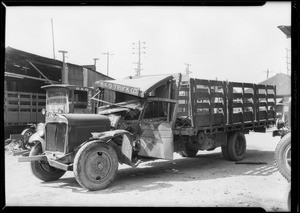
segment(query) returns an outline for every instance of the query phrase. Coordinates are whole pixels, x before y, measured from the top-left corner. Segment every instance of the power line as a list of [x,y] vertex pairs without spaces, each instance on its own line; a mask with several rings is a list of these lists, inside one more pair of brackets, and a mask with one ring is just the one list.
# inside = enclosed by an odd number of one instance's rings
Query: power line
[[[136,76],[140,76],[141,74],[141,69],[142,71],[141,67],[142,63],[141,62],[141,55],[142,53],[146,53],[147,52],[142,52],[141,49],[146,49],[146,47],[145,46],[141,46],[141,44],[147,44],[144,42],[139,41],[138,43],[133,43],[133,45],[139,44],[138,45],[138,62],[135,64],[137,64],[137,68],[135,69],[136,71]],[[133,49],[136,49],[134,46]],[[136,54],[134,51],[133,54]]]
[[267,79],[269,79],[269,73],[274,71],[269,71],[267,68],[267,71],[263,71],[261,72],[267,73]]
[[53,57],[55,60],[55,50],[54,37],[54,33],[53,24],[53,20],[51,17],[51,25],[52,33],[52,37],[53,51]]
[[115,55],[108,52],[105,53],[103,53],[101,54],[107,55],[107,76],[109,76],[109,56],[111,55]]
[[190,73],[192,73],[189,68],[191,65],[192,64],[185,63],[186,67],[185,72],[186,70],[186,74],[188,77]]

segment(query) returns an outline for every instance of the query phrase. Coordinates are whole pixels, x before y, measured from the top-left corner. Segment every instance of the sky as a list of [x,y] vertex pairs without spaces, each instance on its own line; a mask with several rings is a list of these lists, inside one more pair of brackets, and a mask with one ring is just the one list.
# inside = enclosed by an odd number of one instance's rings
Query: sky
[[225,80],[241,82],[258,83],[265,80],[267,76],[266,69],[270,71],[269,78],[278,73],[287,73],[287,66],[286,49],[291,50],[291,38],[287,39],[284,33],[277,27],[281,25],[291,26],[291,2],[267,2],[264,6],[242,7],[173,6],[110,6],[45,7],[11,6],[7,7],[5,45],[24,51],[54,59],[51,20],[53,20],[55,58],[62,61],[62,55],[58,50],[64,50],[68,52],[66,62],[79,65],[95,64],[93,58],[98,58],[96,70],[107,75],[107,55],[102,54],[108,52],[112,54],[109,58],[109,76],[118,79],[135,74],[138,58],[138,42],[144,42],[141,57],[142,68],[141,75],[153,75],[158,74],[181,73],[185,74],[186,64],[190,64],[191,77],[196,78]]

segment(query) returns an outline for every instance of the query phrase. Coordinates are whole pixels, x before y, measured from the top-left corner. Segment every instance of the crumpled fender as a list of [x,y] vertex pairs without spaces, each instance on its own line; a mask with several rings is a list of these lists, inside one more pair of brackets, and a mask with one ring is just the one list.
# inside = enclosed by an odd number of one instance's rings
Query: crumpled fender
[[109,139],[122,135],[127,134],[132,135],[132,133],[125,130],[119,129],[116,130],[108,131],[97,133],[99,132],[92,132],[92,137],[93,139],[97,139],[101,140],[106,141]]
[[[135,166],[132,162],[132,149],[133,143],[132,138],[131,140],[133,134],[132,133],[125,130],[119,129],[115,130],[102,132],[96,132],[90,133],[93,135],[92,136],[89,140],[82,144],[77,148],[77,150],[85,144],[88,143],[105,143],[115,149],[118,159],[121,164],[124,163],[131,166]],[[115,143],[111,140],[110,139],[117,137],[123,135],[123,140],[122,145],[121,147]]]
[[28,130],[32,130],[35,131],[36,126],[34,124],[32,125],[28,128],[24,129],[21,134],[23,137],[25,134]]
[[27,128],[23,130],[21,134],[22,136],[26,135],[24,134],[31,128]]
[[45,150],[45,145],[46,147],[45,140],[41,137],[40,136],[38,133],[39,132],[36,132],[30,137],[28,142],[31,143],[35,141],[39,141],[41,142],[43,153]]

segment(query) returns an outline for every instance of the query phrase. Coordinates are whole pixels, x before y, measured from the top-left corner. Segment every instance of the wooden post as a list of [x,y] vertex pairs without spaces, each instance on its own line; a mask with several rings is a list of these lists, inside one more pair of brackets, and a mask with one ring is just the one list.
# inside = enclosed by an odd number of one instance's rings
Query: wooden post
[[253,89],[254,95],[253,100],[254,104],[253,109],[254,113],[254,117],[255,121],[258,121],[258,109],[257,105],[259,101],[258,96],[258,88],[257,84],[253,84]]
[[32,119],[32,93],[30,93],[30,122]]
[[245,99],[244,94],[244,83],[242,83],[242,124],[244,124],[244,103]]
[[17,93],[18,101],[18,120],[17,118],[19,124],[20,122],[20,93]]
[[35,114],[36,122],[38,122],[38,95],[39,94],[35,93],[36,99],[36,113]]
[[229,119],[228,117],[229,122],[227,123],[232,124],[232,120],[233,108],[232,109],[233,105],[232,106],[233,99],[232,97],[233,87],[231,83],[228,83],[228,95],[227,93],[228,97],[228,110],[229,116],[228,114]]
[[223,108],[224,116],[224,126],[225,126],[227,122],[228,124],[228,118],[227,114],[228,116],[228,112],[227,109],[228,111],[227,100],[227,84],[224,80],[223,85],[223,98],[224,104]]
[[195,113],[195,104],[196,106],[195,97],[195,80],[191,78],[190,77],[189,86],[189,93],[188,110],[188,115],[191,119],[191,126],[194,128],[196,128],[196,119],[197,113]]
[[213,115],[212,110],[213,112],[213,108],[212,108],[214,104],[212,102],[212,98],[211,93],[212,95],[211,88],[211,82],[212,81],[208,80],[208,84],[209,90],[208,89],[209,93],[209,101],[210,101],[209,105],[210,103],[209,108],[209,122],[210,132],[212,129],[212,125],[213,119],[212,117]]

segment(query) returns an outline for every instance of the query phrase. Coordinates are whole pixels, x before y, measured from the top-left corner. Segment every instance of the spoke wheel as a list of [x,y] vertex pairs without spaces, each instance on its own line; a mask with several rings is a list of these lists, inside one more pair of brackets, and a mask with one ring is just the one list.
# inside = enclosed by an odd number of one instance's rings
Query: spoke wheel
[[118,159],[116,154],[113,148],[103,143],[96,142],[92,142],[86,144],[80,148],[75,157],[74,162],[73,169],[75,177],[78,183],[83,187],[89,190],[98,190],[103,189],[108,187],[115,178],[118,168]]

